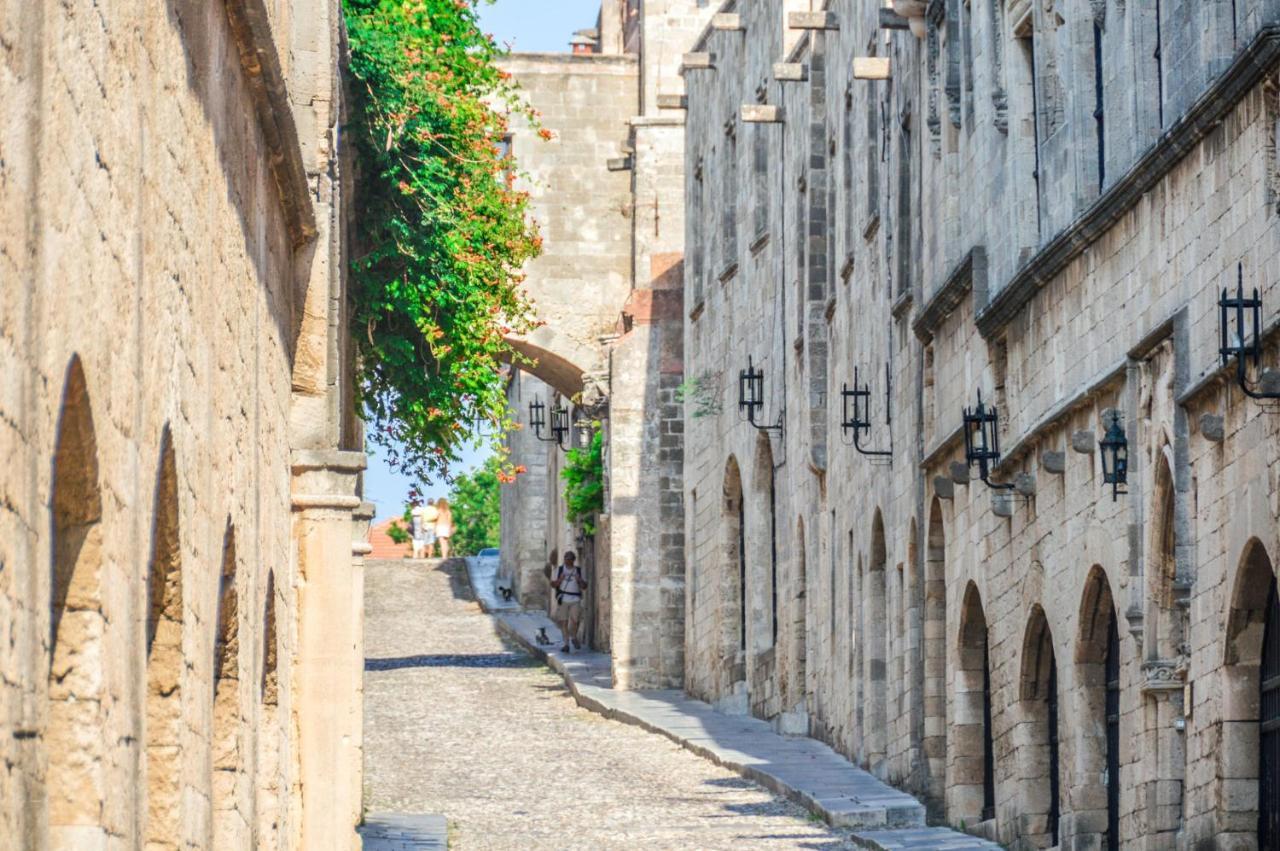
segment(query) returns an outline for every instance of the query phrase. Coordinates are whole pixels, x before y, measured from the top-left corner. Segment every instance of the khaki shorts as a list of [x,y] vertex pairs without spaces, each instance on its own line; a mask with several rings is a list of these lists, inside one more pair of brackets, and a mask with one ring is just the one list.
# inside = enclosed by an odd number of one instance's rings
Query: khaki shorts
[[580,622],[582,615],[582,604],[580,600],[573,598],[566,598],[561,604],[560,602],[557,613],[561,621],[567,622],[571,621]]

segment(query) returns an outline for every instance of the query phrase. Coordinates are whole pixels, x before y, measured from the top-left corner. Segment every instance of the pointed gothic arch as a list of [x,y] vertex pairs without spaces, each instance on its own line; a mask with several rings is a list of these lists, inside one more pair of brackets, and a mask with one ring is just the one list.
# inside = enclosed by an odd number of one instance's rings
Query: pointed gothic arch
[[1021,716],[1020,725],[1021,800],[1018,833],[1032,847],[1045,848],[1058,845],[1060,840],[1062,769],[1060,745],[1061,729],[1059,711],[1060,694],[1057,657],[1051,632],[1044,610],[1037,604],[1032,607],[1023,640],[1020,679]]
[[177,849],[182,845],[182,754],[183,732],[182,692],[184,667],[183,644],[184,611],[177,473],[171,433],[167,425],[162,435],[154,502],[152,554],[147,577],[145,758],[147,790],[145,828],[146,845],[156,849]]
[[[1218,795],[1225,803],[1217,810],[1219,840],[1267,848],[1280,844],[1280,800],[1280,740],[1273,739],[1280,730],[1280,718],[1271,719],[1265,710],[1280,705],[1280,696],[1267,688],[1266,675],[1273,664],[1280,673],[1280,648],[1269,654],[1268,641],[1280,643],[1274,609],[1276,581],[1274,565],[1264,545],[1254,537],[1244,546],[1236,571],[1227,613],[1222,684],[1222,739],[1218,754],[1217,782],[1225,787]],[[1226,790],[1252,784],[1258,791],[1255,799],[1226,795]],[[1275,696],[1263,707],[1263,691]]]
[[944,521],[941,500],[936,497],[931,501],[926,543],[923,600],[923,626],[922,631],[924,732],[923,745],[927,775],[927,795],[935,809],[945,796],[947,751],[946,645],[947,641],[946,616],[946,549]]
[[261,650],[261,676],[259,680],[260,720],[257,732],[257,847],[265,851],[273,851],[280,847],[280,835],[282,815],[282,784],[280,776],[280,750],[282,738],[279,699],[278,649],[275,576],[273,570],[267,575],[266,591],[263,606],[263,644]]
[[758,568],[749,570],[749,575],[761,579],[749,609],[757,616],[749,619],[752,635],[747,643],[754,652],[776,646],[779,632],[779,576],[776,474],[771,442],[767,434],[761,432],[757,439],[752,483],[756,498],[756,515],[762,519],[760,525],[766,537],[762,540],[755,534],[747,535],[748,554],[754,553],[761,564]]
[[978,587],[971,580],[966,587],[960,613],[955,688],[954,726],[951,731],[955,782],[950,789],[950,812],[953,818],[972,825],[995,817],[994,737],[992,727],[992,712],[988,623]]
[[866,708],[863,735],[865,754],[864,759],[870,771],[884,777],[887,752],[886,727],[886,640],[887,636],[886,595],[887,554],[884,525],[881,511],[877,507],[873,518],[868,568],[864,590],[864,634],[866,665],[864,675],[866,685],[863,691]]
[[104,644],[107,625],[102,596],[103,543],[102,508],[94,417],[83,366],[78,356],[72,358],[66,373],[53,460],[51,504],[51,581],[48,688],[49,711],[44,743],[48,759],[44,790],[48,806],[49,843],[52,848],[95,847],[106,843],[107,831],[104,811],[108,794],[106,741]]
[[247,823],[237,806],[237,790],[244,772],[240,702],[239,615],[238,594],[236,585],[238,568],[234,525],[229,518],[224,532],[222,565],[220,573],[213,666],[212,786],[215,847],[239,847],[245,844]]
[[[1079,612],[1079,631],[1075,654],[1075,682],[1073,688],[1073,717],[1078,719],[1075,768],[1071,798],[1073,822],[1077,827],[1074,840],[1096,843],[1095,847],[1119,849],[1119,792],[1121,788],[1119,722],[1119,674],[1120,650],[1117,615],[1111,585],[1103,568],[1095,564],[1087,576]],[[1097,826],[1100,830],[1089,831],[1080,825]]]
[[718,617],[721,671],[718,684],[719,696],[726,696],[732,691],[734,684],[746,680],[745,653],[747,646],[747,566],[745,540],[745,507],[741,472],[736,458],[731,455],[725,465],[721,510],[723,541],[721,551],[724,555],[720,572],[720,581],[722,606]]

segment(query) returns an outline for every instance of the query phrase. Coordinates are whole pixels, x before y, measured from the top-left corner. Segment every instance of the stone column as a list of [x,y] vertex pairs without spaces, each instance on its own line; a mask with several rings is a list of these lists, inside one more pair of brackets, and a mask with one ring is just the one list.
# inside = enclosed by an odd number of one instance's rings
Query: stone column
[[345,851],[361,847],[355,829],[361,819],[363,630],[362,623],[363,559],[368,550],[367,529],[373,508],[357,495],[366,459],[362,452],[326,451],[295,451],[292,464],[297,628],[296,655],[293,661],[292,703],[297,735],[297,773],[301,786],[301,847],[323,851]]

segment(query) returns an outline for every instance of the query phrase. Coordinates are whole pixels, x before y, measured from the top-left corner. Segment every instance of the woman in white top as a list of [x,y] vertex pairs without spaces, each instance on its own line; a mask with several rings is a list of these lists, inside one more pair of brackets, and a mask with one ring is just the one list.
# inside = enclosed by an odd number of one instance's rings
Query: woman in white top
[[436,501],[437,517],[435,523],[435,535],[440,545],[441,558],[446,559],[450,558],[450,539],[454,530],[452,512],[448,502],[444,497]]

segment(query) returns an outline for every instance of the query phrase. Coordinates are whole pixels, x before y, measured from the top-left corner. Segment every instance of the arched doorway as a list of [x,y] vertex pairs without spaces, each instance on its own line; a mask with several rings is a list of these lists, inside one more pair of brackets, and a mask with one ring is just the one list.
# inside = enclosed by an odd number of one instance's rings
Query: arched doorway
[[969,824],[995,818],[994,742],[991,717],[991,688],[988,626],[978,587],[971,581],[966,588],[961,611],[955,683],[954,771],[958,781],[952,786],[951,814]]
[[1277,595],[1276,579],[1272,578],[1268,593],[1259,681],[1260,699],[1259,736],[1260,742],[1259,797],[1259,823],[1258,844],[1260,849],[1280,849],[1280,600]]
[[731,455],[725,467],[721,513],[724,559],[720,572],[723,604],[719,617],[722,673],[718,685],[720,697],[728,695],[736,683],[746,680],[745,660],[747,645],[747,564],[746,560],[744,503],[741,473],[736,459]]
[[883,778],[887,752],[886,729],[886,640],[888,632],[888,622],[886,606],[886,568],[887,556],[884,526],[881,513],[877,508],[873,518],[870,554],[864,596],[864,635],[866,663],[864,697],[866,708],[863,735],[866,762],[869,770]]
[[224,536],[213,666],[214,687],[213,694],[212,781],[215,847],[240,847],[246,844],[245,829],[247,825],[245,817],[237,808],[237,789],[243,770],[241,759],[241,719],[239,695],[239,630],[238,596],[236,587],[237,561],[234,529],[229,520]]
[[945,535],[941,501],[935,497],[931,503],[927,531],[924,578],[923,627],[922,631],[924,732],[923,746],[928,774],[928,796],[936,810],[945,797],[947,750],[946,644],[948,639],[946,625],[946,554]]
[[107,839],[104,808],[108,794],[104,698],[103,648],[107,623],[102,601],[103,533],[96,436],[92,407],[80,359],[74,357],[67,369],[53,461],[52,492],[50,638],[48,685],[49,715],[44,741],[48,759],[45,790],[48,807],[49,842],[51,849],[73,849],[105,846]]
[[1058,669],[1052,635],[1043,609],[1037,604],[1032,607],[1024,637],[1020,683],[1024,752],[1020,762],[1023,768],[1021,819],[1018,833],[1035,847],[1053,847],[1060,843],[1061,799],[1061,773]]
[[259,695],[261,703],[261,720],[257,733],[257,774],[259,783],[257,793],[257,846],[265,851],[275,851],[280,845],[281,803],[280,755],[280,744],[285,738],[281,728],[279,702],[278,648],[274,573],[268,573],[263,615],[264,633],[262,652],[262,673],[259,685]]
[[[1080,719],[1077,763],[1078,785],[1073,794],[1075,823],[1094,824],[1105,827],[1102,835],[1079,832],[1074,839],[1096,841],[1109,850],[1120,848],[1119,797],[1121,779],[1119,726],[1120,674],[1120,649],[1118,624],[1111,587],[1104,570],[1095,565],[1087,576],[1079,614],[1080,631],[1076,653],[1076,716]],[[1091,811],[1088,802],[1098,800],[1093,792],[1100,779],[1105,791],[1104,812]]]
[[[1225,639],[1222,742],[1218,752],[1218,776],[1236,784],[1253,780],[1257,785],[1256,821],[1250,818],[1249,801],[1238,802],[1235,809],[1220,808],[1219,840],[1234,839],[1240,845],[1256,842],[1259,849],[1280,849],[1280,686],[1280,609],[1273,566],[1265,547],[1255,538],[1245,545],[1236,575]],[[1240,828],[1251,822],[1256,825],[1256,833],[1248,836]]]
[[157,849],[176,849],[182,846],[182,814],[183,778],[181,762],[183,733],[182,690],[185,663],[182,646],[184,617],[176,462],[170,433],[167,426],[162,436],[154,506],[153,549],[147,580],[145,757],[147,788],[145,830],[147,847]]

